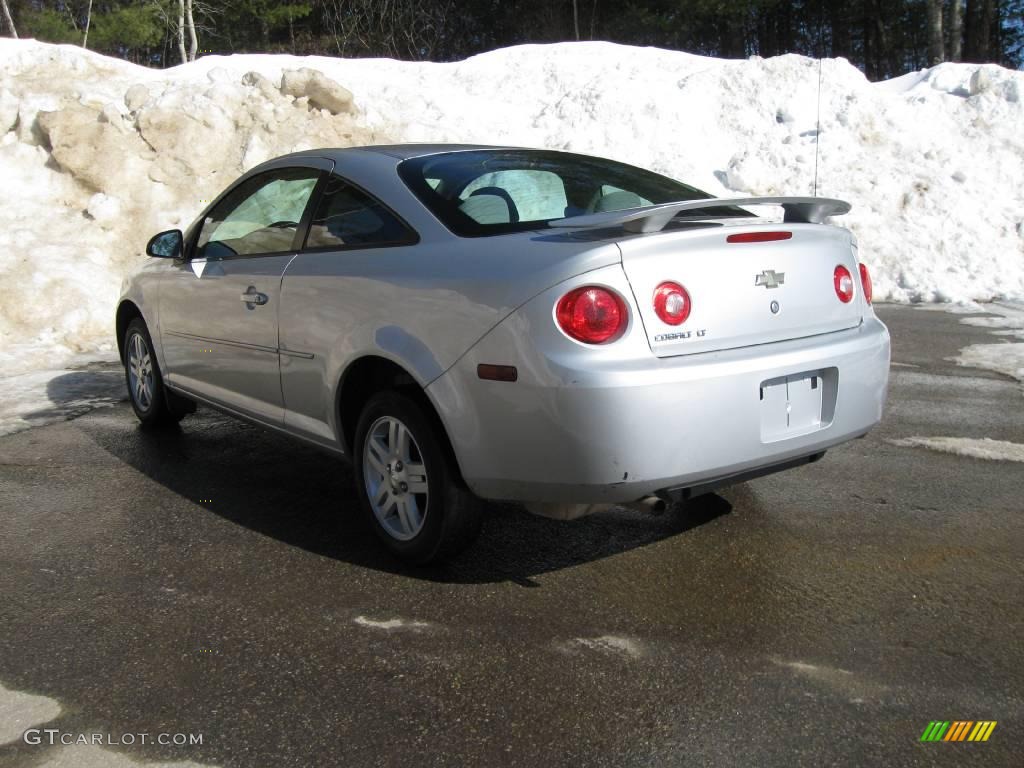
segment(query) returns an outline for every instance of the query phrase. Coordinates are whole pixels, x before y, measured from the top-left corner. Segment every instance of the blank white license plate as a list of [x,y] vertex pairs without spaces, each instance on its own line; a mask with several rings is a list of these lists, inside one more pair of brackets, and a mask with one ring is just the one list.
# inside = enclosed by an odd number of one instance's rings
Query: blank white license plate
[[827,402],[825,394],[827,389],[831,393],[834,387],[830,371],[813,371],[767,380],[760,384],[761,439],[764,443],[809,433],[825,426],[823,422],[823,406]]

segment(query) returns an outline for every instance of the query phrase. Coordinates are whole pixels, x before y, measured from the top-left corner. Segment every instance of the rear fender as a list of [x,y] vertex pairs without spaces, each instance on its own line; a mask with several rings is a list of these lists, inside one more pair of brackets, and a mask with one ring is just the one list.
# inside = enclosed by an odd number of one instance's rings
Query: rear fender
[[[578,275],[549,288],[511,314],[469,350],[456,364],[427,388],[445,424],[454,451],[470,489],[475,477],[488,477],[493,466],[506,460],[494,426],[508,419],[510,425],[520,419],[528,419],[554,434],[563,428],[562,410],[570,398],[565,397],[572,389],[608,385],[617,378],[639,368],[644,361],[649,365],[652,357],[628,281],[618,263]],[[587,345],[574,340],[561,331],[555,320],[555,307],[559,299],[574,288],[593,284],[614,290],[624,300],[629,317],[625,332],[614,341],[603,345]],[[511,365],[517,368],[518,380],[513,383],[479,379],[479,364]],[[485,423],[492,426],[485,435],[481,425]]]

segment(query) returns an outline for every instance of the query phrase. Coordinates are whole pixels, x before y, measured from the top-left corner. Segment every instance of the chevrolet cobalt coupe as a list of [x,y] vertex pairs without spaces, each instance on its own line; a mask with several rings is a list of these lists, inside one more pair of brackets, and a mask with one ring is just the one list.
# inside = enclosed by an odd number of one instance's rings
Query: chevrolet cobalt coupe
[[[845,202],[821,198],[716,198],[661,175],[609,160],[553,151],[454,145],[401,145],[300,152],[256,166],[223,192],[186,231],[160,232],[146,246],[152,259],[125,283],[115,320],[132,406],[143,424],[176,423],[200,402],[352,459],[361,506],[378,535],[396,555],[417,563],[452,554],[470,543],[480,528],[481,499],[514,500],[541,514],[568,519],[611,504],[664,504],[734,482],[815,461],[833,446],[863,435],[881,419],[888,379],[890,336],[871,308],[871,280],[849,232],[824,221],[849,210]],[[758,218],[747,208],[765,203],[782,208],[782,220]]]

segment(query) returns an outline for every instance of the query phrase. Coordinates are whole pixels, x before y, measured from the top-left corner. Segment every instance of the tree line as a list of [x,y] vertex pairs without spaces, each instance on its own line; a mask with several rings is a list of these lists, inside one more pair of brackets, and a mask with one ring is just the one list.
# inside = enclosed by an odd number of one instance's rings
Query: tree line
[[643,2],[592,0],[233,0],[1,0],[4,34],[79,45],[148,66],[167,67],[210,53],[284,52],[302,55],[375,56],[414,60],[449,61],[507,45],[578,40],[603,40],[636,45],[647,45],[721,57],[771,56],[791,52],[818,57],[846,57],[871,79],[886,78],[944,61],[992,62],[1019,69],[1024,63],[1024,0],[659,0]]

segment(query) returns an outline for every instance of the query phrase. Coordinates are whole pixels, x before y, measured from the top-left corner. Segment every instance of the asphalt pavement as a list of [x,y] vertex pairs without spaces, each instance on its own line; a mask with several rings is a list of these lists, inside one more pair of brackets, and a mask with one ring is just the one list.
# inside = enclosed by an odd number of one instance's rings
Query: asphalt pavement
[[[658,515],[616,509],[571,523],[534,518],[513,505],[492,505],[478,545],[448,564],[424,569],[404,567],[384,554],[356,513],[350,468],[331,457],[203,408],[170,434],[142,431],[125,401],[0,439],[0,767],[45,765],[384,766],[1022,766],[1024,753],[1024,463],[974,459],[888,443],[909,436],[987,437],[1024,444],[1022,386],[995,373],[956,366],[950,359],[965,345],[997,340],[948,313],[889,306],[878,309],[893,334],[893,373],[886,418],[868,437],[833,450],[814,465],[743,484]],[[932,720],[997,721],[987,743],[922,743],[921,734]],[[156,744],[159,733],[201,735],[202,745]],[[61,745],[59,736],[104,733],[103,745]],[[26,743],[23,731],[57,731],[57,743]],[[117,375],[98,369],[70,375],[81,377]],[[64,389],[52,384],[55,410]]]

